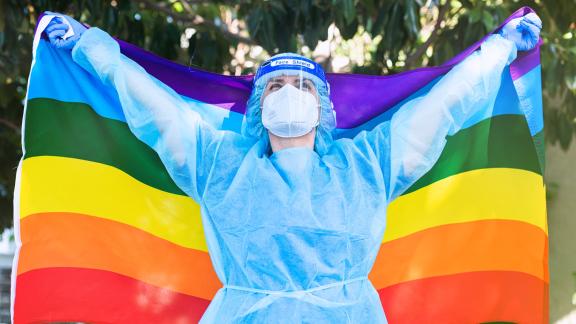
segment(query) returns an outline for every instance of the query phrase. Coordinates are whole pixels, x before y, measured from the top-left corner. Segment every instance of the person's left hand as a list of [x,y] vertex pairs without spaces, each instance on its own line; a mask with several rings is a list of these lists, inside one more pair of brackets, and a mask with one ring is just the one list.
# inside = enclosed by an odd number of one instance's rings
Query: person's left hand
[[513,19],[504,26],[500,32],[503,37],[515,43],[518,50],[523,51],[530,50],[534,48],[538,42],[541,28],[542,28],[542,20],[534,13],[530,13],[522,17]]

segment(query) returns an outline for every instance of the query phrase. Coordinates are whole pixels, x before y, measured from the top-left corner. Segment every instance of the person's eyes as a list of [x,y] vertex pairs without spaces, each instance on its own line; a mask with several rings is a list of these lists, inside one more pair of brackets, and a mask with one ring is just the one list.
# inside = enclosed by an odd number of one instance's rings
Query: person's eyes
[[277,90],[281,88],[281,85],[278,83],[274,83],[269,86],[269,90]]
[[308,83],[307,81],[301,83],[297,81],[296,83],[295,81],[295,86],[300,89],[306,90],[307,91],[311,91],[313,88],[309,81]]

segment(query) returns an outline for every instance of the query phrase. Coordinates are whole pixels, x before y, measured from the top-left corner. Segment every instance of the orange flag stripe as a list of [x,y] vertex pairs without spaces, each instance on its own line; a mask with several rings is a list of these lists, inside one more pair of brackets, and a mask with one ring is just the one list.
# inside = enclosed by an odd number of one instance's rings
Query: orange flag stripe
[[[151,284],[209,300],[221,285],[215,274],[207,253],[174,244],[128,225],[96,217],[71,213],[40,213],[21,220],[21,226],[23,246],[20,255],[18,274],[34,269],[54,267],[73,267],[97,269],[111,271]],[[382,245],[370,278],[377,289],[412,280],[475,271],[518,271],[548,281],[548,271],[539,260],[547,256],[546,235],[543,230],[533,225],[515,221],[489,220],[439,226]],[[118,251],[113,255],[108,251]]]
[[512,271],[525,273],[541,279],[545,282],[549,281],[548,268],[541,262],[548,259],[547,235],[542,229],[534,225],[518,221],[502,220],[485,220],[465,223],[444,225],[432,228],[412,234],[406,237],[387,242],[382,245],[369,278],[377,289],[383,288],[403,282],[431,277],[478,271]]
[[73,267],[106,270],[134,278],[143,282],[201,298],[210,299],[222,285],[214,272],[208,253],[180,246],[131,226],[102,218],[74,213],[55,213],[39,213],[22,219],[20,224],[22,245],[19,256],[18,275],[34,269],[57,267]]

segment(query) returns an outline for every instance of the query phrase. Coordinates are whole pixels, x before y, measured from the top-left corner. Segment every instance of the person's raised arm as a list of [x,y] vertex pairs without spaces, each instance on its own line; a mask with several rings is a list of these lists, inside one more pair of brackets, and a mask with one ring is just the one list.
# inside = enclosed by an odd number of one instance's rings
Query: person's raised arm
[[[199,115],[172,89],[146,72],[141,66],[120,53],[119,45],[112,37],[98,28],[82,29],[80,24],[73,21],[65,26],[58,21],[48,26],[46,31],[50,40],[58,48],[72,48],[72,59],[105,84],[115,88],[128,124],[133,133],[157,152],[171,176],[180,188],[197,201],[201,200],[206,179],[214,157],[205,153],[212,151],[208,147],[217,145],[223,134],[202,121]],[[70,44],[61,38],[69,24],[75,29],[76,39]],[[65,16],[61,19],[72,19]]]
[[541,22],[535,14],[513,20],[505,26],[501,34],[491,35],[481,46],[480,50],[476,51],[440,79],[425,96],[414,99],[404,105],[389,121],[378,126],[371,132],[360,134],[353,140],[359,145],[369,146],[377,158],[388,187],[388,198],[393,199],[406,190],[432,167],[439,157],[446,143],[446,136],[457,132],[474,114],[485,114],[487,109],[492,108],[499,90],[503,71],[516,57],[517,49],[527,50],[533,48],[537,43]]

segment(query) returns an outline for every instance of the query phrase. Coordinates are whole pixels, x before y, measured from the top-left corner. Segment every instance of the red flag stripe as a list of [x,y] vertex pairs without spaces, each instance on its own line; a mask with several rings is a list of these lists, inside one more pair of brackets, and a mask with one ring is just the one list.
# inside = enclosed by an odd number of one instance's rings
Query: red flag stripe
[[389,322],[394,323],[441,323],[445,324],[454,323],[508,322],[528,324],[548,322],[548,284],[540,279],[520,272],[488,271],[465,273],[418,280],[403,283],[379,290],[379,294]]
[[[93,323],[194,323],[198,321],[208,305],[208,300],[182,294],[143,283],[128,277],[102,270],[67,268],[49,268],[30,271],[19,275],[16,289],[15,322],[20,323],[55,321],[87,321]],[[494,271],[490,272],[475,272],[417,280],[392,286],[379,291],[383,306],[390,323],[473,323],[501,321],[523,323],[546,323],[548,318],[548,286],[544,281],[524,273]]]
[[76,321],[94,323],[175,323],[180,324],[197,323],[210,302],[204,299],[175,292],[165,288],[156,287],[122,275],[107,271],[89,269],[69,268],[45,268],[31,271],[18,275],[17,280],[14,311],[14,317],[15,323],[54,322],[72,322]]

